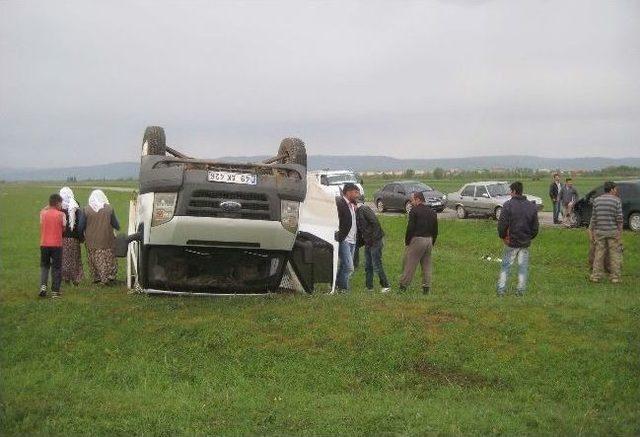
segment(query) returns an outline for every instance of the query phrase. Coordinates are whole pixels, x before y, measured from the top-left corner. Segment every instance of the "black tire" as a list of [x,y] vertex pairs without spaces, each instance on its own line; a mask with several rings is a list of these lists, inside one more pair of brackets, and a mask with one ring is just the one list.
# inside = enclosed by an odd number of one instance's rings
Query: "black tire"
[[495,220],[499,220],[502,212],[502,208],[503,207],[499,206],[495,208],[494,212],[493,217]]
[[409,214],[413,206],[411,202],[412,201],[406,201],[404,209],[405,213]]
[[278,156],[282,156],[281,161],[284,164],[297,164],[307,167],[307,156],[305,143],[297,138],[291,137],[289,138],[284,138],[281,143],[278,152]]
[[467,218],[468,214],[468,213],[465,208],[461,205],[458,205],[456,208],[456,214],[457,218],[462,219],[463,219]]
[[628,224],[630,229],[635,232],[640,232],[640,213],[638,212],[634,212],[629,215]]
[[163,128],[159,126],[148,126],[145,130],[142,143],[142,155],[157,155],[164,156],[166,153],[166,136]]

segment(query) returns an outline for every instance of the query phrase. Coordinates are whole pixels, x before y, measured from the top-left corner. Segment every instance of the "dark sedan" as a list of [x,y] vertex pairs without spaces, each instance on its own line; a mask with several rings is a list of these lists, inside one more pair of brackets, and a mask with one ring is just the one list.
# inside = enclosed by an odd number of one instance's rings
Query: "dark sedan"
[[413,192],[423,192],[426,202],[426,204],[438,212],[443,212],[446,202],[446,195],[421,182],[415,181],[399,181],[386,184],[381,189],[374,193],[373,198],[375,204],[378,211],[382,212],[390,210],[400,210],[409,212],[411,208],[410,197]]
[[[636,232],[640,231],[640,180],[624,181],[616,182],[618,189],[618,194],[622,202],[623,217],[625,226]],[[579,225],[588,226],[591,218],[593,199],[604,193],[604,186],[600,185],[578,201],[574,205],[575,220]]]

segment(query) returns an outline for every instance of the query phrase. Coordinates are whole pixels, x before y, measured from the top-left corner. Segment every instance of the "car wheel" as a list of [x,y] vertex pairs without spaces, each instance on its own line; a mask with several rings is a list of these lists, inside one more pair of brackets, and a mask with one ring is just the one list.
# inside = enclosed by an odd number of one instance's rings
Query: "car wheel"
[[404,208],[406,213],[409,214],[412,208],[412,205],[410,201],[407,201],[405,204],[405,208]]
[[465,209],[462,205],[458,205],[456,208],[456,214],[459,219],[465,219],[467,216],[468,215],[466,210]]
[[300,139],[291,137],[293,138],[284,138],[281,143],[278,152],[278,156],[282,156],[281,160],[283,164],[298,164],[307,167],[307,156],[305,143]]
[[383,202],[382,199],[378,199],[376,202],[376,207],[379,212],[385,212],[385,207]]
[[632,231],[636,232],[640,232],[640,213],[637,212],[633,212],[629,217],[629,227]]
[[502,207],[498,206],[500,207],[496,207],[494,211],[494,218],[497,220],[499,220],[501,215],[502,209]]
[[143,137],[142,148],[142,156],[151,155],[155,155],[164,156],[166,153],[166,136],[163,128],[159,126],[148,126],[145,130]]

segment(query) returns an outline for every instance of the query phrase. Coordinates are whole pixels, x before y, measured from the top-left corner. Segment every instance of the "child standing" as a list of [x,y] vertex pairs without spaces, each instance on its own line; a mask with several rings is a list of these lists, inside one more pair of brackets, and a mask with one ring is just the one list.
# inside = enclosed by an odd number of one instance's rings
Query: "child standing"
[[52,293],[52,297],[59,297],[62,274],[61,270],[62,260],[62,238],[66,223],[65,214],[61,211],[62,203],[62,197],[58,194],[52,194],[49,198],[49,205],[40,211],[40,245],[41,259],[40,263],[41,269],[41,282],[39,297],[45,297],[47,292],[47,287],[49,276],[49,272],[51,269]]

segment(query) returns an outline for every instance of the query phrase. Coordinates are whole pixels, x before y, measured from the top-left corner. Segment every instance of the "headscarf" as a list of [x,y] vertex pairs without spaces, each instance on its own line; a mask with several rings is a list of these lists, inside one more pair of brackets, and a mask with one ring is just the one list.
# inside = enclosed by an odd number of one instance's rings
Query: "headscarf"
[[96,212],[100,211],[104,206],[106,204],[110,204],[107,197],[102,190],[97,189],[91,192],[88,202],[90,207]]
[[72,231],[75,228],[76,212],[79,209],[79,205],[75,199],[72,189],[66,186],[60,189],[59,193],[62,198],[62,208],[68,211],[68,219],[69,227]]

